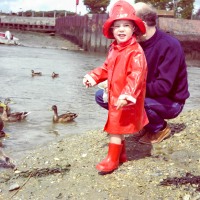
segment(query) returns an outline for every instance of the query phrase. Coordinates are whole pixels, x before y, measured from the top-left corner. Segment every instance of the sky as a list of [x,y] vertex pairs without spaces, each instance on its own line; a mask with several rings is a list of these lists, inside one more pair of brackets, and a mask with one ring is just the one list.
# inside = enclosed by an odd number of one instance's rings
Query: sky
[[[77,12],[79,14],[83,15],[87,13],[86,7],[84,6],[83,1],[84,0],[79,0],[79,4],[80,5],[76,6],[76,0],[0,0],[0,11],[5,12],[19,12],[29,10],[40,11],[65,10],[73,12]],[[200,0],[195,0],[195,11],[197,11],[200,7]],[[109,11],[113,4],[119,0],[111,0],[110,3],[110,5],[108,7],[108,11]],[[126,0],[130,3],[132,3],[135,1],[133,0]]]

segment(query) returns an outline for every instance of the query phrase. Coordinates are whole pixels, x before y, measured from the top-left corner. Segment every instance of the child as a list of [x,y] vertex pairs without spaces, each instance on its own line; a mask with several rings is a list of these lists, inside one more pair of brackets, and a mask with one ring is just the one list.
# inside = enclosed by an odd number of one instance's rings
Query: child
[[145,57],[143,51],[140,46],[136,41],[136,35],[145,33],[145,27],[141,19],[135,16],[135,10],[128,2],[121,0],[114,4],[114,5],[107,20],[104,24],[103,31],[104,36],[110,39],[115,39],[113,43],[110,45],[110,49],[106,60],[103,65],[93,70],[84,76],[83,83],[86,87],[94,86],[103,81],[108,80],[107,93],[108,91],[108,103],[109,107],[108,116],[104,129],[109,135],[109,148],[107,157],[96,166],[97,170],[103,173],[109,173],[118,168],[119,164],[127,161],[124,136],[126,134],[132,134],[142,129],[148,122],[148,120],[144,108],[144,102],[146,87],[147,66]]

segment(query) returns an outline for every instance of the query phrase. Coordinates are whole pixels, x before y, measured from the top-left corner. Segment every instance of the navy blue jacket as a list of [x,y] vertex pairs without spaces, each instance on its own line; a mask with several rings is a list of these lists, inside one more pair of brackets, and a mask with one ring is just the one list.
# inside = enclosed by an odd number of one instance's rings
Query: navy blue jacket
[[162,32],[161,30],[157,29],[155,34],[148,40],[140,43],[145,53],[147,61],[148,69],[147,84],[146,97],[167,97],[176,102],[184,103],[189,96],[188,86],[187,71],[187,67],[185,61],[185,56],[182,48],[179,41],[175,38],[166,33]]

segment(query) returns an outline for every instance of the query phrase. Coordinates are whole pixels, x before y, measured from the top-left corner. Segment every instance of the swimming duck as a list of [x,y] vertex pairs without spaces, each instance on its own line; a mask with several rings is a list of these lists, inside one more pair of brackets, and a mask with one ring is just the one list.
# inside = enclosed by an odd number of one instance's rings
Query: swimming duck
[[25,119],[30,112],[20,112],[8,113],[7,108],[8,107],[4,107],[4,110],[1,116],[1,119],[4,121],[11,122],[15,122],[20,121],[24,119]]
[[6,106],[4,103],[0,102],[0,113],[3,113],[4,107],[2,106]]
[[9,98],[6,98],[4,101],[4,103],[0,101],[0,113],[3,113],[3,107],[7,106],[7,109],[9,113],[10,111],[10,107],[7,105],[13,101]]
[[78,115],[74,113],[67,111],[66,113],[59,115],[58,114],[58,110],[56,105],[53,105],[52,108],[53,112],[54,110],[53,122],[56,123],[64,123],[69,122],[75,119]]
[[58,74],[54,72],[52,74],[52,78],[56,78],[59,77],[59,74]]
[[31,70],[32,74],[32,78],[34,76],[42,76],[42,72],[34,72],[34,70]]

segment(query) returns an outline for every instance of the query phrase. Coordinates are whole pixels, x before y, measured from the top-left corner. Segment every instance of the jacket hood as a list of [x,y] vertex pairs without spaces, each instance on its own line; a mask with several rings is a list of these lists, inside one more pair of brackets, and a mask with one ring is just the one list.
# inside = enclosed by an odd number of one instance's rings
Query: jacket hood
[[112,25],[115,20],[130,20],[134,22],[137,25],[143,35],[146,31],[146,29],[144,24],[142,20],[135,15],[135,11],[133,7],[128,2],[121,0],[120,0],[114,4],[110,12],[109,17],[106,21],[103,26],[103,33],[106,38],[110,39],[114,39],[114,37],[111,28]]

